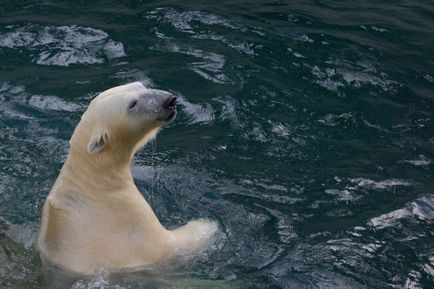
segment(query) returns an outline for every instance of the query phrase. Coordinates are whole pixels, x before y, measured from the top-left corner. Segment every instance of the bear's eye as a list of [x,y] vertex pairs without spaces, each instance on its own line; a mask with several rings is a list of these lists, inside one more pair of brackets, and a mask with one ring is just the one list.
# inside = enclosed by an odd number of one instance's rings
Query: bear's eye
[[128,106],[128,109],[132,109],[137,105],[138,101],[136,100],[134,100],[130,102]]

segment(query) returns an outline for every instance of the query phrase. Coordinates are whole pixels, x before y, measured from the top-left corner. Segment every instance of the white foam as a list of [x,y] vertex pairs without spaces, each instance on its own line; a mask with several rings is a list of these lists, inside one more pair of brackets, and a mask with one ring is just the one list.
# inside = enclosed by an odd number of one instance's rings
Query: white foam
[[80,279],[71,285],[70,289],[125,289],[127,288],[116,284],[110,284],[109,280],[108,279],[108,274],[105,272],[103,272],[98,274],[90,280],[84,280]]

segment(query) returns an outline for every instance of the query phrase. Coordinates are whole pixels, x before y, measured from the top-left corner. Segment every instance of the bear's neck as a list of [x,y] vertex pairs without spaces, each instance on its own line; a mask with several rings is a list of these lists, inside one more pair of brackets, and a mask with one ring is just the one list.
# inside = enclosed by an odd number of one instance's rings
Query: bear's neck
[[90,154],[87,150],[87,144],[91,135],[90,125],[85,125],[82,120],[77,127],[70,141],[71,147],[67,159],[64,164],[58,179],[63,181],[58,184],[60,192],[66,187],[73,188],[79,193],[98,198],[95,194],[104,194],[108,192],[133,191],[140,194],[134,183],[130,168],[135,153],[138,149],[146,144],[150,139],[154,138],[159,128],[156,128],[151,130],[139,140],[127,139],[136,144],[132,145],[124,143],[118,143],[114,140],[102,151],[95,154]]
[[[86,152],[72,148],[71,147],[68,157],[63,166],[61,172],[63,179],[75,187],[85,190],[91,190],[91,193],[100,192],[104,193],[111,192],[117,192],[131,189],[131,187],[135,187],[130,169],[131,162],[133,155],[132,153],[124,156],[109,156],[109,152],[105,152],[98,155],[91,156]],[[87,194],[89,192],[83,192]]]

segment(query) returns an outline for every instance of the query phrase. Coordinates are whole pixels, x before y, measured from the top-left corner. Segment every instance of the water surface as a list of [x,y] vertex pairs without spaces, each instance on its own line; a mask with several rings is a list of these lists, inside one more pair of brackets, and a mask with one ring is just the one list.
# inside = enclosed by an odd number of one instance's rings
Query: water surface
[[[0,239],[0,288],[428,288],[434,288],[434,119],[434,3],[430,1],[345,1],[84,1],[0,1],[0,214],[2,221]],[[69,138],[90,100],[102,90],[132,81],[140,81],[151,87],[168,90],[181,96],[177,120],[161,132],[156,142],[143,150],[135,159],[132,170],[138,187],[166,227],[173,228],[194,218],[205,217],[217,219],[225,236],[209,251],[166,272],[142,272],[109,276],[103,273],[93,278],[66,279],[44,269],[33,247],[43,203],[67,155]]]

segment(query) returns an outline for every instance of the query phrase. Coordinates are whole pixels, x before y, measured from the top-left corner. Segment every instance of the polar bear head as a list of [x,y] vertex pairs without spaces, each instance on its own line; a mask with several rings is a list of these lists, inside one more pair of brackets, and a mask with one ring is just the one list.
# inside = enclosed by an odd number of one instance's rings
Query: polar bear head
[[71,149],[75,149],[81,151],[87,151],[88,155],[107,154],[118,155],[118,157],[131,155],[156,135],[160,127],[172,121],[176,114],[176,97],[168,92],[160,90],[146,88],[139,82],[132,83],[112,88],[103,92],[93,99],[88,108],[84,114],[71,139]]

